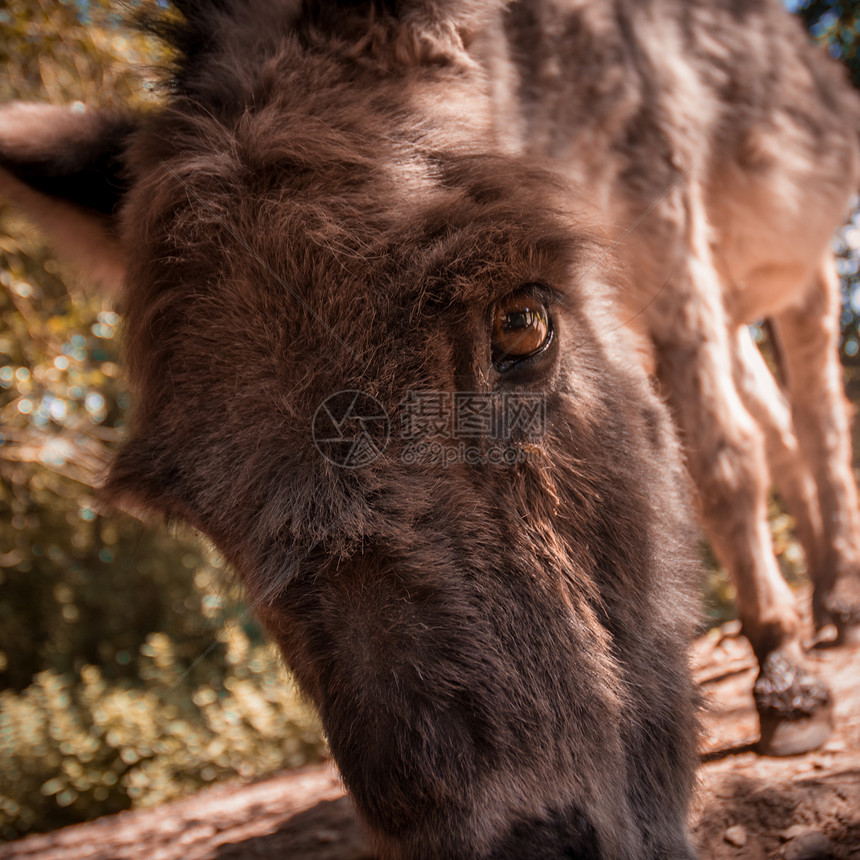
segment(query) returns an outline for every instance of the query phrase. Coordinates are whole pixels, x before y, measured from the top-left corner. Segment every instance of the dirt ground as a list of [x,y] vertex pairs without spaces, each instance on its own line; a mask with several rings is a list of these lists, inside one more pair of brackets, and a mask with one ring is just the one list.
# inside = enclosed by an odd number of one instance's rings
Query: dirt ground
[[[757,734],[751,690],[756,671],[750,649],[729,624],[696,642],[693,666],[706,700],[700,788],[694,804],[693,829],[702,860],[759,860],[765,858],[792,860],[860,859],[860,645],[812,651],[809,660],[830,682],[836,694],[835,731],[828,744],[814,753],[787,759],[762,758],[749,749]],[[222,785],[157,809],[133,811],[0,846],[0,860],[141,860],[244,860],[371,860],[372,856],[332,766],[326,765],[278,775],[251,785]]]
[[810,667],[829,681],[835,695],[834,734],[822,748],[806,755],[783,759],[759,757],[749,748],[757,737],[757,726],[751,691],[757,670],[746,639],[724,634],[733,630],[728,626],[698,641],[694,653],[694,670],[706,699],[703,752],[704,763],[700,770],[700,790],[694,805],[694,832],[703,860],[783,858],[787,860],[814,860],[860,858],[860,644],[809,651]]

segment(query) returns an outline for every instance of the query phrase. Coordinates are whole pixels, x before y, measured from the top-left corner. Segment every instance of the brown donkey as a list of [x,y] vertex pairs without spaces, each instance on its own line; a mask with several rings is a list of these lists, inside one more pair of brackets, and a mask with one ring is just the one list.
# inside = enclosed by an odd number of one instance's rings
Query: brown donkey
[[[686,665],[693,541],[685,474],[667,410],[646,378],[655,375],[678,425],[706,531],[737,582],[741,617],[763,667],[756,687],[765,751],[788,752],[821,742],[830,716],[827,688],[802,670],[796,613],[771,551],[765,503],[771,475],[795,513],[815,584],[815,623],[844,635],[854,621],[858,512],[836,346],[838,292],[827,245],[857,180],[854,98],[838,72],[773,0],[536,0],[510,3],[477,0],[182,0],[157,27],[180,53],[163,108],[141,118],[11,104],[0,116],[0,193],[28,208],[66,251],[106,277],[124,271],[127,355],[136,401],[133,429],[111,472],[108,495],[185,519],[213,539],[241,573],[258,612],[322,717],[338,765],[383,858],[690,858],[685,821],[695,762],[695,700]],[[787,393],[777,385],[747,333],[748,321],[772,320],[786,371]]]

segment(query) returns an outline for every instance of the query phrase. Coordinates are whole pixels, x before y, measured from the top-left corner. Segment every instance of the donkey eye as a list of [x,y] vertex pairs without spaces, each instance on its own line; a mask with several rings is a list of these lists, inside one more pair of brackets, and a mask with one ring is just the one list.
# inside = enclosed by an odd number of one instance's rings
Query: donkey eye
[[526,293],[517,293],[498,301],[493,310],[492,337],[493,362],[503,371],[516,362],[534,355],[546,348],[553,336],[547,306],[539,299]]

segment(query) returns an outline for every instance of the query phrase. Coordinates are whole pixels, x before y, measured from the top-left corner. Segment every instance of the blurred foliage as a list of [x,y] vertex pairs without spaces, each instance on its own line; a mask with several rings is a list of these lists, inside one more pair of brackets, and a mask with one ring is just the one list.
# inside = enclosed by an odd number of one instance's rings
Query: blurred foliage
[[814,37],[828,44],[831,54],[843,61],[848,68],[855,85],[860,86],[860,55],[858,55],[858,42],[860,42],[860,4],[846,0],[787,0],[787,5],[801,17]]
[[[324,750],[314,717],[305,709],[273,650],[265,645],[216,553],[190,535],[178,535],[99,508],[94,489],[122,430],[129,399],[120,375],[116,333],[120,322],[106,298],[56,259],[27,221],[0,204],[0,839],[56,827],[135,805],[152,805],[228,777],[250,778],[318,758]],[[17,99],[96,105],[130,103],[143,108],[155,98],[148,64],[158,60],[159,46],[126,28],[104,0],[73,3],[50,0],[0,1],[0,102]]]
[[841,356],[845,369],[847,385],[850,399],[855,403],[860,395],[860,206],[854,210],[847,225],[837,233],[833,244],[837,258],[837,266],[842,283]]
[[77,673],[62,674],[49,669],[38,673],[23,694],[0,691],[0,823],[7,838],[33,830],[57,827],[134,806],[152,806],[194,791],[207,783],[232,777],[253,778],[284,767],[301,765],[320,756],[320,739],[314,714],[299,704],[297,693],[270,648],[252,644],[243,629],[231,630],[226,651],[215,660],[206,654],[189,675],[182,672],[186,663],[169,633],[151,633],[138,651],[136,678],[127,683],[108,681],[101,665],[87,664]]

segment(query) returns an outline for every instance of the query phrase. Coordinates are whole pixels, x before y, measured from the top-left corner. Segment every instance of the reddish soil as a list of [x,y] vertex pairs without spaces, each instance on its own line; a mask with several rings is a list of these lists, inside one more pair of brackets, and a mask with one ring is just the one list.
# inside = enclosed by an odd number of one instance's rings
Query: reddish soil
[[[750,748],[757,736],[751,691],[756,669],[748,645],[728,625],[697,641],[693,663],[706,700],[700,789],[694,804],[693,827],[702,860],[762,860],[769,857],[790,860],[860,859],[860,644],[810,652],[810,664],[829,680],[836,694],[835,733],[822,749],[803,756],[779,759],[758,757]],[[372,855],[331,765],[282,774],[251,785],[223,785],[157,809],[134,811],[0,846],[0,860],[140,860],[239,860],[247,857],[269,860],[372,860]]]
[[860,644],[809,651],[809,667],[828,680],[835,694],[834,733],[822,748],[806,755],[788,758],[767,758],[756,755],[749,747],[757,738],[757,723],[751,693],[757,669],[746,640],[727,633],[732,629],[727,626],[698,641],[694,653],[695,674],[706,697],[703,752],[705,762],[700,770],[700,790],[694,805],[694,830],[703,860],[761,860],[778,857],[787,860],[815,860],[860,858]]

